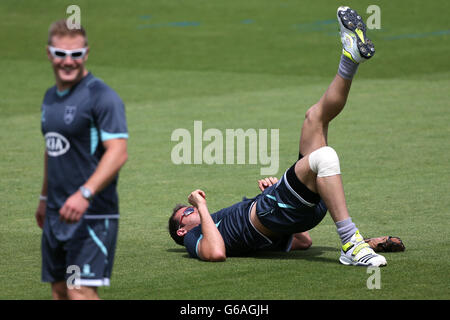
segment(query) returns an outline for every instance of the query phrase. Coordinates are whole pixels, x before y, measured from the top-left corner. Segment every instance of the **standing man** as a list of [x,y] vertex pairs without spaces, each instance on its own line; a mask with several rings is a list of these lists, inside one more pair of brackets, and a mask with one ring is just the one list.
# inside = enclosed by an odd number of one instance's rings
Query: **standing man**
[[42,281],[51,283],[53,299],[99,299],[96,288],[109,285],[113,263],[117,237],[119,212],[117,191],[118,173],[127,160],[127,144],[128,134],[124,106],[119,96],[103,82],[91,74],[85,67],[89,52],[87,37],[84,28],[69,29],[64,19],[50,25],[48,37],[47,55],[53,69],[56,85],[46,91],[42,105],[41,126],[46,145],[44,156],[44,173],[42,189],[36,214],[37,225],[43,229],[42,240]]

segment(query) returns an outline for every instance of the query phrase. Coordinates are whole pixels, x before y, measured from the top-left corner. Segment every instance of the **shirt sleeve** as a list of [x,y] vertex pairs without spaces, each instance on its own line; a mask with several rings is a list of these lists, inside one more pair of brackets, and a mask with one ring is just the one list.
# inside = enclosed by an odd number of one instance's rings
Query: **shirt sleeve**
[[198,253],[198,244],[200,240],[201,240],[203,236],[201,232],[201,226],[199,225],[191,230],[185,235],[184,240],[184,245],[190,257],[195,258],[199,258]]
[[104,88],[99,94],[93,110],[96,125],[99,131],[101,141],[106,141],[112,139],[117,139],[119,138],[128,139],[128,132],[124,104],[118,95],[111,88]]

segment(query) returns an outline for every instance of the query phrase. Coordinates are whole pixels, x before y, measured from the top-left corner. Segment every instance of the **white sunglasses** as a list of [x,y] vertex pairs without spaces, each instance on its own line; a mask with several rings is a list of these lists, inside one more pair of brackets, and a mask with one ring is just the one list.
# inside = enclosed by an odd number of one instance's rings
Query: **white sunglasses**
[[73,50],[68,50],[57,48],[50,46],[49,45],[49,50],[51,54],[54,58],[58,58],[65,59],[67,55],[71,55],[69,56],[74,60],[78,59],[82,59],[85,55],[87,51],[87,47]]

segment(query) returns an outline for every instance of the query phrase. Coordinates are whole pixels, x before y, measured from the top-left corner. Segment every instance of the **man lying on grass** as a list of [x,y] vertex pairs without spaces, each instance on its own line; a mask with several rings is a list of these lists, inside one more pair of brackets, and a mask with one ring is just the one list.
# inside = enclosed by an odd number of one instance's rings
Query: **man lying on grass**
[[383,256],[376,253],[364,239],[349,215],[346,204],[341,176],[339,159],[335,150],[327,145],[328,125],[344,108],[350,89],[353,77],[360,63],[372,57],[375,51],[373,44],[365,35],[366,28],[360,16],[353,10],[347,7],[340,7],[337,12],[343,46],[343,50],[337,74],[319,101],[307,110],[301,132],[299,152],[299,159],[286,171],[281,179],[270,178],[259,181],[261,193],[254,198],[244,200],[210,215],[207,205],[205,193],[198,189],[189,195],[188,201],[193,206],[177,205],[169,220],[169,232],[176,243],[185,246],[190,256],[209,261],[224,261],[227,256],[241,256],[260,250],[288,250],[308,249],[312,243],[308,231],[320,223],[328,210],[336,225],[342,244],[339,261],[345,265],[384,266],[388,263]]

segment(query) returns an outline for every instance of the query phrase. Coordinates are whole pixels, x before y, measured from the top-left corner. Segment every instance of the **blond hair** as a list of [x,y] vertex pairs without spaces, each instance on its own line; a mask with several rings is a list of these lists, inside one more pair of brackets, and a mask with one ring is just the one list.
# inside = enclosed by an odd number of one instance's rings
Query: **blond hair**
[[87,47],[88,43],[86,32],[85,30],[81,25],[80,28],[73,29],[69,29],[67,25],[66,19],[61,19],[51,24],[49,28],[48,35],[48,45],[52,45],[52,37],[55,36],[69,36],[74,37],[72,36],[80,35],[84,37],[85,41],[85,47],[86,45]]

